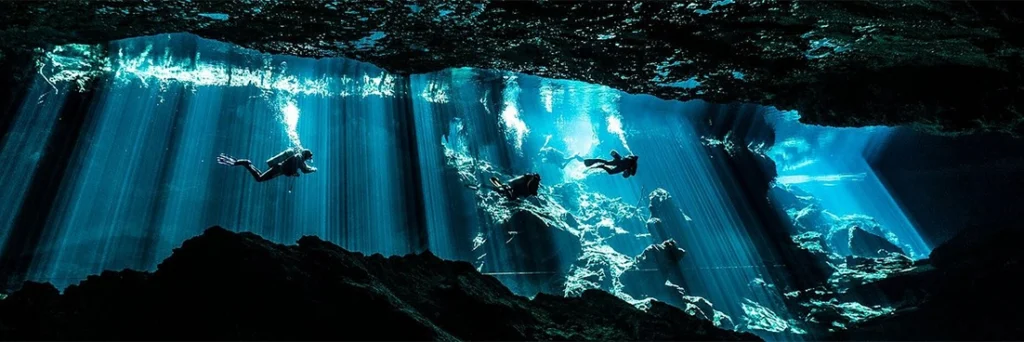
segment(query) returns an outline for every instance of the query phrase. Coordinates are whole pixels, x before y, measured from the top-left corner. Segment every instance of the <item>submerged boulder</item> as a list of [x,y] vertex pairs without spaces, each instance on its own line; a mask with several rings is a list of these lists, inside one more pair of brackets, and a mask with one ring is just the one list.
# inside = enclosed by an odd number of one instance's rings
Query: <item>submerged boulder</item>
[[1021,257],[1020,247],[1024,239],[1024,230],[1017,227],[1003,229],[994,231],[980,227],[968,227],[952,238],[934,249],[929,256],[932,264],[939,268],[952,269],[960,267],[985,267],[993,263],[1006,262]]
[[683,287],[675,284],[667,280],[663,285],[668,289],[675,292],[681,300],[681,306],[686,313],[699,318],[710,321],[716,326],[731,329],[735,328],[735,323],[730,316],[714,308],[713,303],[707,299],[700,296],[688,295]]
[[[639,255],[635,257],[632,266],[627,272],[623,273],[620,279],[626,292],[639,297],[652,297],[686,309],[690,305],[682,299],[682,287],[673,284],[683,284],[684,280],[680,264],[687,251],[677,246],[675,240],[670,239],[659,243],[650,245]],[[714,316],[708,316],[709,320]]]
[[881,228],[876,226],[870,231],[860,222],[849,222],[849,220],[839,220],[833,224],[840,227],[833,228],[827,236],[827,244],[834,252],[843,256],[851,255],[860,257],[871,258],[876,258],[885,257],[891,253],[906,254],[903,249],[897,246],[884,237],[880,236]]
[[687,252],[678,246],[674,240],[670,239],[661,243],[653,244],[648,247],[639,255],[635,257],[631,272],[623,273],[622,280],[624,284],[637,284],[646,282],[650,282],[654,284],[661,284],[667,281],[678,283],[682,282],[682,273],[680,269],[680,263]]
[[852,255],[864,257],[884,257],[891,253],[905,254],[902,248],[895,245],[885,238],[868,232],[856,226],[849,229],[849,247]]
[[687,217],[675,202],[670,194],[664,189],[658,188],[650,193],[648,197],[649,201],[649,209],[651,217],[647,222],[647,227],[649,232],[656,241],[660,241],[673,240],[685,243],[683,236],[683,229],[687,229],[689,225]]
[[677,267],[679,263],[685,255],[686,251],[678,246],[675,240],[670,239],[661,243],[649,245],[640,255],[636,257],[636,266],[641,269],[647,269],[667,267]]
[[897,274],[864,286],[851,288],[852,294],[883,294],[888,301],[898,305],[893,313],[861,322],[824,339],[831,340],[1021,340],[1024,330],[1019,323],[1024,317],[1024,301],[1019,294],[1020,274],[1024,273],[1024,254],[1018,246],[1024,242],[1024,231],[1017,227],[1007,227],[994,233],[982,233],[967,231],[934,249],[932,255],[933,260],[915,263],[915,269]]
[[649,208],[652,217],[661,217],[671,215],[678,209],[672,201],[672,197],[665,189],[657,188],[648,195]]
[[507,221],[491,231],[487,239],[490,243],[488,251],[498,254],[506,263],[520,266],[520,271],[535,272],[550,272],[563,273],[568,271],[570,267],[581,254],[582,249],[579,237],[546,219],[538,213],[528,210],[516,210]]

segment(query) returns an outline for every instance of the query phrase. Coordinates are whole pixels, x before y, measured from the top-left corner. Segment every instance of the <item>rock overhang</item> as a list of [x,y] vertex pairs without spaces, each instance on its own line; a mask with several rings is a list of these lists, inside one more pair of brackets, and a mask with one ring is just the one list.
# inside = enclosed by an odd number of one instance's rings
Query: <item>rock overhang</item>
[[645,93],[668,99],[699,99],[717,103],[749,102],[799,111],[803,122],[833,126],[907,125],[939,134],[998,132],[1018,134],[1024,130],[1024,115],[1017,110],[1024,98],[1021,81],[1024,6],[1000,2],[871,1],[851,2],[702,1],[682,2],[563,2],[429,1],[407,2],[278,1],[243,0],[210,2],[181,0],[153,2],[129,1],[91,2],[7,2],[0,4],[0,41],[4,41],[3,56],[16,55],[42,46],[72,43],[96,44],[129,37],[176,32],[188,32],[269,53],[314,57],[344,57],[369,62],[395,73],[424,73],[455,67],[494,69],[601,84],[632,93]]

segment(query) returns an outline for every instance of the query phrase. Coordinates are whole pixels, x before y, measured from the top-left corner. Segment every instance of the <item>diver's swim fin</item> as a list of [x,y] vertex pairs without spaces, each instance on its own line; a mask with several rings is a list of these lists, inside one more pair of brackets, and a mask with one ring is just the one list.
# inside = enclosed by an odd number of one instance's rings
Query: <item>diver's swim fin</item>
[[496,191],[500,193],[510,199],[514,199],[511,188],[507,185],[501,183],[499,179],[495,177],[491,177],[490,180]]
[[585,166],[590,167],[596,164],[603,163],[604,161],[600,159],[584,159],[583,162]]
[[565,168],[568,164],[575,160],[584,161],[584,159],[578,154],[577,154],[573,156],[562,161],[561,168]]

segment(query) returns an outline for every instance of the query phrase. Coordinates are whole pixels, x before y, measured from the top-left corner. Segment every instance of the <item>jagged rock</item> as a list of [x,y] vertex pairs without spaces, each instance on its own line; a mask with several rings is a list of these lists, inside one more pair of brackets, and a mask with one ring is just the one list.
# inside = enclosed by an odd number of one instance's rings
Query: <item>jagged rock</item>
[[830,230],[832,224],[835,220],[835,216],[824,211],[821,207],[816,204],[810,204],[797,210],[793,210],[790,215],[798,229],[802,231],[824,231],[826,232]]
[[667,191],[659,188],[651,192],[648,197],[649,201],[648,207],[651,215],[647,222],[647,228],[652,237],[657,241],[661,241],[672,240],[684,243],[681,231],[688,226],[686,216],[677,205]]
[[820,286],[814,288],[787,293],[783,296],[792,315],[803,317],[805,323],[802,327],[814,336],[819,336],[842,329],[853,324],[869,319],[886,315],[892,312],[892,308],[884,304],[865,304],[863,298],[855,298],[855,296],[846,296],[828,287]]
[[517,210],[506,222],[496,229],[491,231],[487,239],[491,243],[496,245],[491,247],[500,250],[509,263],[522,266],[524,271],[535,272],[551,272],[562,273],[566,272],[582,251],[580,238],[565,230],[551,225],[536,213],[528,210]]
[[715,326],[732,328],[736,325],[729,316],[715,309],[713,304],[705,298],[699,296],[687,295],[684,288],[669,281],[665,281],[664,285],[679,295],[682,301],[683,310],[690,315],[713,322]]
[[886,239],[868,232],[855,226],[850,228],[849,233],[849,248],[852,255],[864,257],[884,257],[891,253],[906,254],[903,250]]
[[658,268],[666,266],[677,266],[686,253],[686,251],[678,246],[675,240],[669,239],[661,243],[649,245],[636,259],[635,265],[641,269],[649,269]]
[[[693,314],[686,308],[690,306],[683,298],[683,289],[676,284],[683,284],[684,280],[680,266],[680,262],[687,252],[679,247],[674,240],[670,239],[649,246],[640,254],[635,257],[633,263],[628,272],[623,273],[619,280],[625,287],[624,291],[639,297],[653,297],[684,308],[689,313]],[[713,314],[707,317],[699,316],[710,320],[714,318]]]
[[639,216],[621,218],[615,222],[619,229],[604,240],[610,247],[627,255],[635,255],[642,253],[644,246],[648,246],[653,242],[647,229],[645,221]]
[[[833,252],[844,256],[849,255],[871,258],[884,257],[891,253],[895,253],[906,254],[903,250],[886,239],[863,228],[865,223],[870,224],[874,222],[861,218],[853,219],[837,218],[832,223],[833,227],[827,236],[827,244]],[[881,228],[876,225],[871,226],[873,231],[880,232]]]
[[581,230],[584,241],[605,243],[617,251],[629,255],[640,253],[645,246],[650,243],[650,239],[642,235],[646,233],[644,221],[639,214],[636,206],[625,203],[619,198],[609,198],[600,193],[588,191],[584,185],[574,182],[568,182],[555,185],[551,187],[552,192],[551,197],[557,201],[568,213],[562,219],[572,228]]
[[781,212],[786,214],[792,221],[793,225],[800,233],[809,232],[829,232],[838,217],[824,210],[817,199],[805,191],[795,186],[779,185],[777,184],[769,189],[769,197],[773,206],[777,207]]
[[1020,309],[1024,304],[1024,300],[1019,295],[1019,279],[1024,270],[1024,256],[1019,247],[1024,241],[1024,232],[1018,227],[1008,227],[995,233],[977,236],[969,231],[936,248],[932,254],[935,260],[929,263],[917,263],[919,269],[899,274],[864,286],[850,289],[855,294],[883,294],[890,302],[899,304],[894,313],[860,323],[825,339],[836,340],[1017,340],[1024,336],[1024,330],[1019,323],[1024,317],[1024,313]]
[[736,329],[736,324],[731,317],[721,311],[715,309],[713,304],[704,297],[684,295],[681,297],[686,304],[684,311],[694,316],[711,321],[716,326],[725,329]]
[[867,258],[850,255],[845,257],[845,263],[838,264],[835,272],[828,282],[843,288],[866,284],[890,277],[890,276],[908,271],[914,268],[915,262],[903,254],[896,252],[884,254],[882,257]]
[[883,258],[892,253],[912,255],[885,237],[885,230],[874,218],[864,215],[852,215],[838,216],[823,209],[817,199],[795,186],[775,186],[770,191],[770,197],[775,205],[789,216],[799,233],[793,236],[795,242],[807,249],[826,254],[835,253],[842,256],[851,255],[872,258]]
[[583,255],[578,259],[571,272],[565,278],[563,292],[568,295],[578,295],[588,289],[602,289],[610,291],[617,291],[619,278],[632,264],[632,260],[627,256],[607,246],[588,244],[583,251]]
[[[1016,224],[1021,220],[1016,213],[1024,206],[1024,197],[1020,194],[1024,186],[1024,177],[1018,176],[1024,168],[1024,139],[997,134],[980,134],[968,136],[942,137],[903,131],[887,139],[886,148],[872,155],[871,167],[880,179],[885,179],[886,189],[894,199],[898,197],[901,211],[914,219],[915,229],[923,241],[934,246],[951,239],[960,231],[993,233],[993,229]],[[967,227],[964,229],[949,229],[952,227]]]
[[794,334],[801,335],[807,333],[797,323],[794,319],[782,317],[771,309],[755,301],[745,298],[741,304],[743,311],[742,324],[746,329],[763,331],[768,334]]
[[[687,252],[683,249],[678,247],[674,240],[670,239],[661,243],[653,244],[648,247],[639,255],[634,258],[634,262],[630,272],[625,273],[621,278],[623,283],[634,285],[646,282],[650,282],[653,284],[659,284],[667,282],[682,283],[682,274],[678,265]],[[660,277],[654,277],[655,274],[660,275]]]
[[62,296],[50,285],[30,283],[0,302],[0,340],[42,339],[51,340],[189,339],[246,340],[593,340],[756,340],[756,336],[722,330],[666,305],[654,302],[649,312],[640,311],[612,295],[598,291],[585,291],[580,298],[564,298],[540,294],[533,301],[514,295],[494,278],[477,273],[469,263],[443,261],[428,253],[400,257],[366,256],[348,251],[314,237],[303,237],[296,246],[277,245],[250,233],[236,234],[217,227],[185,242],[151,274],[133,271],[105,272],[68,288]]
[[873,218],[861,215],[837,216],[821,208],[817,200],[797,187],[787,187],[777,186],[770,190],[776,205],[780,206],[792,220],[794,226],[800,233],[793,236],[793,241],[804,249],[827,256],[832,253],[871,258],[885,258],[891,253],[907,254],[904,250],[880,235],[884,230]]
[[687,304],[683,310],[690,314],[713,322],[715,317],[714,313],[718,310],[713,309],[713,304],[705,298],[697,296],[690,296],[684,295],[683,299]]
[[583,189],[581,184],[574,182],[568,182],[566,183],[557,184],[551,187],[552,196],[557,199],[560,203],[564,203],[564,207],[571,212],[580,212],[581,208],[578,199],[584,194],[585,190]]
[[823,258],[828,258],[829,253],[825,248],[826,244],[823,235],[817,232],[810,231],[792,236],[793,242],[797,244],[801,248]]
[[641,247],[652,242],[649,234],[644,233],[640,234],[631,233],[634,231],[644,231],[641,229],[635,229],[631,230],[628,230],[628,233],[616,234],[604,240],[610,247],[627,255],[634,255],[642,252]]
[[1012,228],[1000,230],[994,232],[973,227],[968,227],[948,241],[933,249],[929,256],[932,265],[939,268],[971,267],[975,266],[985,266],[990,263],[1006,262],[1020,256],[1020,243],[1024,238],[1024,232]]
[[[417,73],[462,66],[523,72],[544,77],[579,80],[671,99],[702,99],[714,102],[751,102],[800,111],[804,122],[836,126],[910,124],[937,132],[993,131],[1022,132],[1021,95],[1021,10],[1009,2],[929,2],[847,1],[782,2],[766,1],[629,2],[421,1],[414,2],[273,2],[239,0],[211,2],[197,1],[124,2],[0,1],[0,38],[7,56],[50,44],[78,43],[95,44],[128,37],[185,31],[267,52],[314,57],[342,56],[366,61],[398,73]],[[970,87],[924,87],[920,84],[964,84]]]
[[671,202],[672,197],[666,190],[659,188],[651,192],[648,196],[649,209],[652,217],[661,217],[663,216],[674,215],[676,210],[678,210],[674,203]]

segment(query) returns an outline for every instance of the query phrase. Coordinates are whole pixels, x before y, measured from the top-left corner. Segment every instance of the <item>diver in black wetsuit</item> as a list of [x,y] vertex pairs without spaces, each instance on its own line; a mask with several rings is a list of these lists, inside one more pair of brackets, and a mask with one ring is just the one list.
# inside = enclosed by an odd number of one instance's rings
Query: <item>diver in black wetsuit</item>
[[514,200],[522,197],[537,196],[541,179],[540,175],[535,173],[528,173],[508,181],[508,184],[501,183],[499,179],[495,177],[490,178],[491,183],[495,186],[495,190],[501,193],[510,199]]
[[549,163],[557,165],[561,168],[565,168],[571,161],[576,160],[583,161],[583,158],[578,155],[566,158],[564,153],[552,147],[545,146],[541,148],[538,154],[541,158],[542,162]]
[[264,172],[262,172],[253,166],[251,160],[241,159],[236,159],[222,153],[217,159],[219,164],[230,166],[244,166],[256,180],[258,182],[263,182],[282,175],[293,177],[298,177],[300,172],[309,174],[318,170],[314,167],[310,166],[306,162],[312,160],[313,155],[310,150],[298,148],[290,148],[267,160],[269,169]]
[[638,158],[638,156],[633,155],[623,158],[614,150],[610,153],[613,158],[612,160],[597,159],[597,158],[584,160],[584,165],[590,168],[596,168],[604,170],[609,174],[615,174],[622,173],[624,178],[628,178],[636,174]]

